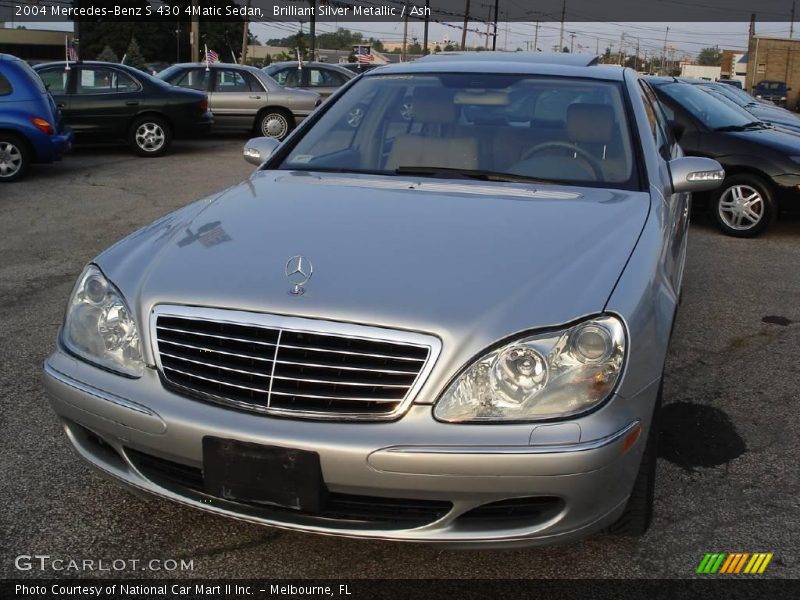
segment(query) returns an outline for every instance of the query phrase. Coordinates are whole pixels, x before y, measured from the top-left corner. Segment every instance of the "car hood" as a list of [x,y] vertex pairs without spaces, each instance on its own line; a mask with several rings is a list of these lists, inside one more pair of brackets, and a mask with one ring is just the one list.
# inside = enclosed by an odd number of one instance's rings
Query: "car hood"
[[782,109],[777,109],[773,110],[768,107],[753,106],[748,109],[753,115],[766,122],[788,127],[794,129],[800,129],[800,119],[791,113]]
[[[157,303],[218,307],[359,323],[433,333],[468,357],[495,340],[519,331],[569,322],[579,317],[602,311],[634,247],[650,210],[650,194],[600,189],[447,180],[260,170],[247,180],[216,197],[189,206],[129,237],[99,256],[96,263],[123,292],[143,324]],[[291,295],[285,267],[290,256],[304,255],[313,264],[313,274],[302,296]]]
[[737,132],[727,132],[735,137],[751,143],[758,144],[784,155],[800,155],[800,136],[792,130],[788,129],[783,129],[781,125],[777,124],[772,128],[756,129]]

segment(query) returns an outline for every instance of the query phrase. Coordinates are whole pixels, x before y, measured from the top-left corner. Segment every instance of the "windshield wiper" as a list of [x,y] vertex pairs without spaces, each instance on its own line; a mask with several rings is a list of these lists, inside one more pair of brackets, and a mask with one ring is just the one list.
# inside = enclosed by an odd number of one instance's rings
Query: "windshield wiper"
[[720,127],[715,128],[714,131],[719,131],[723,132],[728,131],[742,131],[750,129],[763,129],[768,127],[766,124],[760,121],[754,121],[741,125],[732,125]]
[[551,180],[539,178],[531,176],[517,175],[503,172],[475,169],[467,169],[443,167],[409,166],[400,166],[393,172],[398,175],[417,175],[436,178],[460,178],[499,182],[536,183],[554,184],[559,182]]

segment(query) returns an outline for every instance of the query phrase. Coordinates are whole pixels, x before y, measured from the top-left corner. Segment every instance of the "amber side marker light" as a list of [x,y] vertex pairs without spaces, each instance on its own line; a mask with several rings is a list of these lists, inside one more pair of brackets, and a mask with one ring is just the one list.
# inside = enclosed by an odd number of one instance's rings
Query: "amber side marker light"
[[635,428],[624,437],[622,452],[625,453],[633,447],[639,438],[641,434],[641,426],[637,424]]

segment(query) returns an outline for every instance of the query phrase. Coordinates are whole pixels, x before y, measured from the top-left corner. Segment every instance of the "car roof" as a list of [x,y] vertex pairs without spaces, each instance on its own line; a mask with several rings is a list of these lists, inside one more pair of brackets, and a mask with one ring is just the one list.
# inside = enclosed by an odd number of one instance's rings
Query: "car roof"
[[[301,64],[305,67],[315,67],[330,68],[337,71],[348,71],[338,64],[315,61],[305,61]],[[274,62],[264,66],[263,68],[265,69],[273,67],[290,66],[294,66],[298,65],[298,61],[283,61],[279,62]]]
[[15,56],[10,54],[0,53],[0,60],[7,61],[21,61],[21,59]]
[[413,62],[381,66],[370,70],[361,76],[366,77],[378,77],[391,74],[440,73],[488,73],[545,75],[608,80],[613,81],[623,81],[626,71],[632,70],[615,66],[574,66],[543,63],[535,63],[524,61],[511,61],[497,60],[493,62],[485,60],[429,61],[418,60]]
[[436,61],[499,61],[504,62],[509,61],[536,64],[547,64],[571,66],[590,66],[598,64],[599,56],[592,54],[553,53],[537,52],[469,51],[453,51],[430,54],[422,57],[417,61],[431,62]]
[[235,63],[215,62],[211,63],[199,62],[193,63],[189,62],[187,63],[177,63],[170,66],[172,67],[195,68],[203,68],[210,67],[211,69],[216,68],[231,68],[244,70],[252,72],[263,72],[259,68],[249,65],[243,65]]

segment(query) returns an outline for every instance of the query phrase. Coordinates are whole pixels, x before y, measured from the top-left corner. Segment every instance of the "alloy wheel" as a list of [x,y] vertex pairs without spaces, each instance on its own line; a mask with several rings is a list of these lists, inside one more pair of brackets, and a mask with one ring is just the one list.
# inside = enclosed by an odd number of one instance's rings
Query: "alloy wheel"
[[725,225],[734,230],[743,231],[749,230],[759,224],[765,215],[765,203],[762,195],[758,190],[751,186],[743,184],[738,184],[730,187],[723,192],[718,203],[718,213],[720,218]]
[[0,177],[7,178],[14,176],[21,170],[23,163],[23,158],[21,150],[16,146],[10,142],[0,142]]
[[144,122],[137,128],[135,137],[137,146],[147,152],[157,152],[162,148],[166,140],[166,135],[163,128],[157,123],[151,122]]

